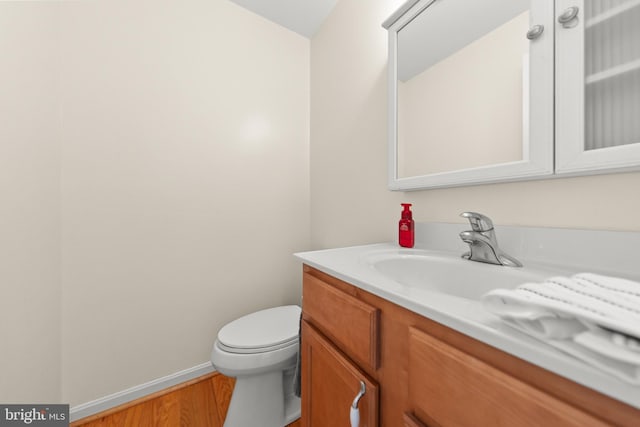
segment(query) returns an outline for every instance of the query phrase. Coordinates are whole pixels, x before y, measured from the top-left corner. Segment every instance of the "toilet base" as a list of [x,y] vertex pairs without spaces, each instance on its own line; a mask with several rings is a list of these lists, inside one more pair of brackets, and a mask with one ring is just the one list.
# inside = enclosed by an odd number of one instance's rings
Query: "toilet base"
[[268,372],[260,375],[242,376],[237,377],[227,415],[223,427],[243,427],[250,426],[273,427],[282,427],[294,421],[300,417],[300,399],[293,394],[292,372],[288,371],[282,371]]
[[284,383],[285,414],[284,425],[287,425],[295,421],[301,417],[301,399],[294,394],[294,382],[295,368],[284,371],[283,379]]

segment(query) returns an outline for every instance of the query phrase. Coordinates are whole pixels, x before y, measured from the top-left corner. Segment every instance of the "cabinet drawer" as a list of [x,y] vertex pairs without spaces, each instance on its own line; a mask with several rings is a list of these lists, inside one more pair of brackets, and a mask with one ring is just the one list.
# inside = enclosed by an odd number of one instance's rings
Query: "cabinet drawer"
[[378,369],[379,349],[378,339],[379,333],[379,309],[361,301],[305,272],[303,280],[303,309],[304,317],[339,346],[338,347],[362,366],[374,370]]
[[470,355],[454,348],[443,342],[413,327],[409,330],[409,395],[410,405],[415,415],[427,425],[434,426],[571,426],[579,427],[608,425],[598,419],[497,369]]

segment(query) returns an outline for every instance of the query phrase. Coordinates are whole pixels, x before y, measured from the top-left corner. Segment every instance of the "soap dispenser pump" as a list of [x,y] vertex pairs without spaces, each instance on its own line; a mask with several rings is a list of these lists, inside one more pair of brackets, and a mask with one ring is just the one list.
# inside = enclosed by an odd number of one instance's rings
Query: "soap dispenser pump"
[[399,245],[403,247],[413,248],[414,244],[414,222],[412,218],[412,213],[410,209],[412,205],[408,203],[402,203],[403,209],[399,223]]

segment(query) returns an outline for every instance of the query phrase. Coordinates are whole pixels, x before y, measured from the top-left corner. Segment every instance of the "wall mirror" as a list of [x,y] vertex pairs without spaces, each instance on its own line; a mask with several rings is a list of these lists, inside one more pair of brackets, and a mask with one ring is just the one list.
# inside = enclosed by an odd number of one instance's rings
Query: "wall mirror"
[[536,0],[409,0],[382,25],[389,30],[389,188],[393,190],[410,190],[529,179],[553,174],[553,13],[553,2]]

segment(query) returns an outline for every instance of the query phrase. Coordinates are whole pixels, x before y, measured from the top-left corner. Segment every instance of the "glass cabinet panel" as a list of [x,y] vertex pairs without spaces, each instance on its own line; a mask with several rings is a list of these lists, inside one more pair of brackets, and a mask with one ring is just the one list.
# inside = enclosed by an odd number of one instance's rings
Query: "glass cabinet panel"
[[586,0],[585,5],[585,150],[592,150],[621,145],[640,143],[640,0]]
[[560,0],[556,3],[557,29],[556,73],[556,173],[574,173],[620,169],[636,169],[640,163],[640,0],[592,0],[576,1]]

